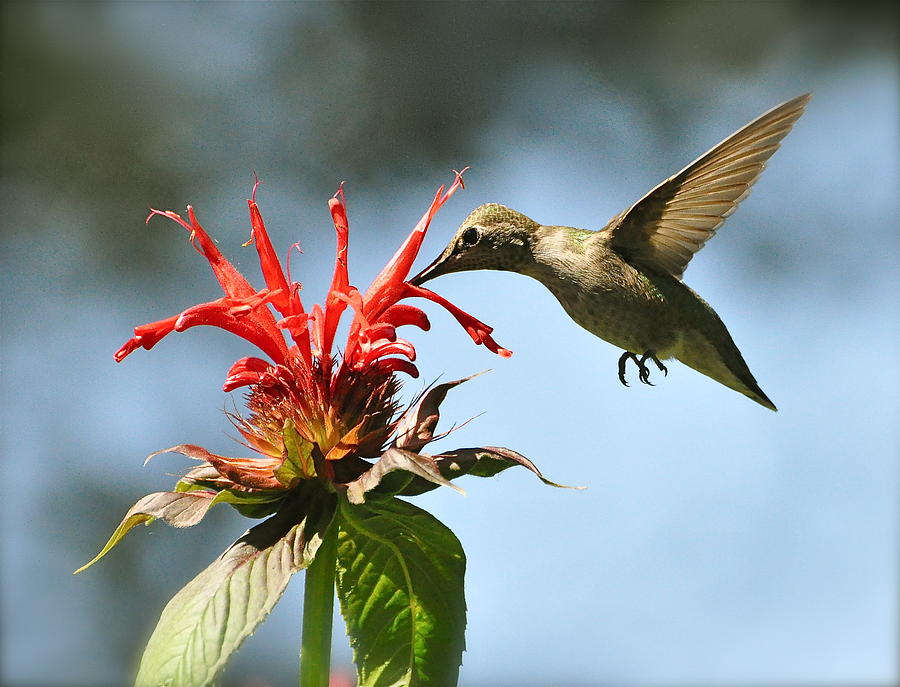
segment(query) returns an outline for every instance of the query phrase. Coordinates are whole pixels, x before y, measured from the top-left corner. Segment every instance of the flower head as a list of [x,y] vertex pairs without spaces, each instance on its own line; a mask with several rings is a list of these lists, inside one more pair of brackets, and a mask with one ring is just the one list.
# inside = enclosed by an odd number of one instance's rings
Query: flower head
[[[119,362],[140,347],[150,349],[166,335],[200,325],[212,325],[237,334],[259,348],[269,358],[245,357],[233,363],[226,376],[225,392],[247,386],[249,417],[230,416],[255,458],[220,457],[197,446],[183,445],[169,449],[202,461],[201,466],[186,475],[180,487],[217,494],[222,490],[251,493],[281,492],[312,476],[343,482],[356,478],[371,465],[360,459],[380,456],[397,426],[395,395],[399,388],[398,371],[417,377],[414,345],[398,336],[398,327],[412,325],[428,331],[430,324],[423,310],[400,301],[414,297],[432,300],[449,311],[476,342],[505,357],[512,355],[491,338],[491,328],[432,291],[405,281],[436,211],[464,184],[458,172],[448,189],[442,186],[409,236],[363,294],[350,283],[348,271],[348,220],[342,187],[328,203],[338,240],[334,272],[324,303],[305,310],[300,294],[301,285],[288,278],[273,248],[255,199],[258,179],[249,202],[251,237],[245,245],[255,245],[266,286],[257,291],[221,253],[189,207],[187,220],[173,212],[153,210],[147,220],[160,214],[187,229],[193,246],[208,260],[225,296],[192,307],[170,318],[136,327],[133,335],[114,355]],[[340,317],[349,309],[353,316],[342,355],[333,351]]]

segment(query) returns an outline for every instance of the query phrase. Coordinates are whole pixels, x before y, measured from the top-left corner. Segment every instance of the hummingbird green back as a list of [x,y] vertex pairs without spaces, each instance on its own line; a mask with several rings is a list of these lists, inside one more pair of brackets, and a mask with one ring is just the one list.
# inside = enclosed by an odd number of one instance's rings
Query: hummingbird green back
[[800,116],[810,96],[806,94],[785,103],[760,116],[660,185],[597,232],[572,227],[543,225],[514,210],[498,204],[481,205],[466,218],[446,248],[431,265],[409,281],[415,285],[449,272],[488,269],[518,272],[538,280],[551,291],[571,318],[595,335],[625,350],[619,361],[619,378],[625,385],[625,363],[630,359],[638,365],[640,382],[649,383],[648,359],[662,371],[667,371],[661,360],[673,358],[773,410],[777,409],[757,383],[721,319],[708,304],[680,280],[690,260],[746,196],[772,154]]

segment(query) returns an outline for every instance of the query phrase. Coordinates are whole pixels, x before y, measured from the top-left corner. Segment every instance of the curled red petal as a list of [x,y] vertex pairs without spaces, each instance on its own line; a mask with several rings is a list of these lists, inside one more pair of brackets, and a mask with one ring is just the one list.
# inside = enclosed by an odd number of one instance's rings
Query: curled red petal
[[393,324],[381,323],[370,327],[360,332],[360,339],[371,343],[383,339],[389,341],[394,341],[397,339],[396,328]]
[[163,338],[175,329],[175,324],[179,316],[177,315],[163,320],[138,326],[133,329],[134,336],[123,344],[120,348],[114,355],[115,362],[120,362],[131,353],[139,347],[149,350],[154,346]]
[[383,358],[373,363],[372,368],[378,372],[390,374],[396,372],[403,372],[409,375],[413,378],[418,378],[419,374],[418,370],[412,362],[401,358]]
[[394,327],[386,324],[373,327],[361,328],[357,318],[354,322],[354,328],[348,338],[348,344],[343,356],[344,365],[354,369],[360,369],[368,365],[371,361],[380,356],[377,354],[373,355],[372,351],[377,348],[397,341],[396,331]]
[[226,393],[242,386],[259,383],[264,374],[272,372],[276,368],[270,363],[262,359],[254,357],[244,357],[235,362],[228,371],[223,389]]
[[329,364],[325,362],[331,358],[323,354],[324,324],[324,314],[320,304],[315,304],[308,316],[308,320],[313,351],[313,355],[319,358],[320,362],[324,364]]
[[388,341],[372,347],[363,357],[362,364],[367,366],[375,360],[390,355],[398,354],[406,356],[410,361],[414,361],[416,357],[416,351],[412,344],[402,339],[394,341]]
[[175,322],[174,330],[180,332],[195,326],[205,325],[219,327],[245,339],[258,347],[277,363],[284,363],[287,353],[287,347],[277,327],[272,330],[265,326],[261,326],[256,318],[245,314],[235,315],[232,311],[236,304],[232,299],[224,298],[218,300],[193,306],[179,315]]
[[[343,193],[343,189],[341,187],[328,202],[329,208],[331,214],[337,237],[336,258],[336,266],[342,266],[346,268],[346,262],[349,237],[349,224],[347,216]],[[336,274],[339,282],[347,283],[347,272],[345,268]]]
[[509,358],[513,355],[513,351],[502,347],[489,335],[485,335],[481,343],[489,350],[494,353],[499,355],[504,358]]
[[220,299],[224,302],[227,302],[231,304],[229,312],[236,317],[245,317],[258,310],[264,305],[280,297],[281,293],[278,291],[271,291],[267,288],[261,291],[240,299],[230,298]]
[[425,313],[419,308],[405,304],[394,304],[383,313],[379,319],[379,323],[389,323],[396,327],[408,325],[416,326],[425,331],[430,330],[430,323]]
[[368,321],[364,314],[364,303],[363,298],[359,291],[353,286],[348,286],[345,291],[331,291],[328,297],[341,302],[353,308],[355,312],[356,323],[357,327],[366,328],[370,326]]
[[300,340],[305,340],[307,345],[305,349],[309,350],[309,338],[308,323],[310,316],[307,312],[302,314],[294,315],[283,318],[277,322],[278,326],[288,330],[291,334],[295,341]]
[[492,328],[461,309],[437,293],[425,288],[406,283],[405,285],[408,289],[408,295],[426,298],[440,305],[450,312],[471,337],[475,343],[483,345],[491,351],[505,358],[510,357],[513,352],[498,345],[491,336]]
[[356,288],[351,286],[346,294],[332,291],[330,295],[337,300],[345,303],[354,309],[354,318],[351,325],[344,354],[344,360],[352,365],[356,360],[360,347],[364,347],[370,342],[365,333],[372,328],[364,313],[365,306],[362,295]]

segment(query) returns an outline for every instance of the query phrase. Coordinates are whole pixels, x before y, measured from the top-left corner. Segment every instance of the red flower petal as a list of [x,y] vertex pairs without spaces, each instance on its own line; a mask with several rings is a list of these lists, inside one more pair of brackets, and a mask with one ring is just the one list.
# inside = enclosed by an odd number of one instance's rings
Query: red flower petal
[[322,329],[321,355],[330,357],[335,333],[341,316],[347,305],[347,300],[341,296],[351,296],[351,291],[357,291],[349,286],[348,265],[348,244],[349,230],[342,188],[341,187],[329,201],[329,205],[337,237],[336,256],[332,283],[325,301],[324,318]]
[[176,322],[179,316],[176,315],[163,320],[138,326],[134,328],[134,336],[126,342],[114,355],[115,362],[120,362],[137,348],[142,347],[146,350],[150,350],[163,338],[174,330]]
[[254,200],[248,200],[252,232],[251,241],[255,244],[264,278],[269,289],[274,292],[278,291],[278,296],[272,299],[272,304],[283,316],[296,315],[304,312],[298,294],[293,294],[289,286],[277,256],[273,248],[257,205]]
[[262,376],[276,369],[270,362],[254,357],[244,357],[235,362],[228,371],[223,389],[226,393],[243,386],[260,383]]
[[393,341],[397,340],[396,328],[394,325],[386,323],[380,323],[363,330],[358,337],[361,341],[370,343],[382,339]]
[[379,319],[379,323],[388,323],[396,327],[408,325],[416,326],[425,331],[430,330],[430,323],[425,313],[419,308],[405,304],[394,304],[385,310]]
[[415,365],[411,362],[407,360],[399,358],[382,358],[371,365],[373,369],[386,374],[397,372],[404,372],[410,375],[414,379],[419,377],[419,372]]
[[[298,347],[307,366],[311,364],[309,336],[305,319],[299,326],[299,319],[305,313],[299,293],[300,285],[296,283],[290,284],[284,273],[280,262],[274,250],[255,200],[256,191],[261,181],[257,179],[252,192],[252,197],[248,202],[252,232],[251,241],[255,242],[265,282],[272,293],[271,303],[284,318],[293,318],[288,321],[298,323],[298,327],[294,328],[288,327],[291,337]],[[278,326],[284,326],[279,321]]]
[[468,168],[456,174],[454,181],[446,191],[444,185],[439,188],[430,206],[408,237],[388,263],[374,280],[365,294],[366,316],[371,320],[378,320],[386,309],[404,297],[402,288],[403,280],[407,277],[433,218],[437,212],[459,188],[464,187],[462,175]]
[[406,283],[410,296],[420,296],[439,304],[451,313],[463,327],[476,344],[483,344],[491,351],[505,358],[512,356],[512,351],[499,346],[490,335],[493,329],[438,294],[428,289]]
[[310,318],[310,314],[304,313],[297,315],[289,316],[281,319],[277,323],[278,326],[288,330],[295,341],[306,341],[306,347],[305,360],[309,360],[309,348],[310,336],[308,328],[308,322]]
[[[337,239],[334,273],[323,307],[316,304],[309,313],[305,312],[299,295],[300,283],[291,282],[273,248],[255,198],[258,179],[248,203],[251,227],[251,242],[255,243],[267,288],[257,292],[222,254],[197,220],[192,208],[188,206],[188,222],[173,212],[151,211],[171,219],[190,232],[191,243],[207,260],[227,297],[190,307],[177,316],[135,328],[134,335],[114,355],[120,361],[138,347],[151,348],[170,332],[201,325],[217,326],[254,343],[276,363],[277,368],[261,358],[249,357],[237,361],[230,369],[224,387],[228,391],[247,385],[269,385],[289,359],[301,365],[289,373],[304,378],[304,388],[322,401],[342,385],[350,371],[372,370],[378,376],[402,371],[416,377],[415,350],[410,342],[397,338],[396,327],[412,325],[428,331],[430,323],[422,309],[397,302],[408,297],[428,298],[448,310],[476,342],[507,358],[511,353],[493,341],[491,328],[432,291],[404,282],[437,210],[464,184],[460,172],[448,188],[440,187],[427,211],[363,296],[349,281],[348,268],[349,227],[342,188],[328,201]],[[349,305],[355,313],[339,370],[332,371],[332,350],[340,318]],[[296,344],[289,351],[282,330],[287,330]],[[313,355],[317,357],[315,380],[309,376],[314,367]],[[282,316],[277,323],[268,304]]]
[[401,339],[394,341],[390,341],[380,342],[364,354],[361,364],[364,367],[369,365],[376,360],[389,355],[400,354],[406,356],[410,361],[414,361],[416,357],[416,351],[410,342]]
[[176,320],[174,330],[180,332],[195,326],[206,325],[222,328],[245,339],[257,346],[277,363],[284,363],[287,353],[287,347],[279,330],[273,325],[274,331],[259,324],[258,318],[253,318],[252,314],[236,315],[234,310],[241,306],[232,299],[225,298],[194,306],[181,313]]
[[[242,323],[238,325],[234,320],[239,313],[231,313],[231,319],[224,319],[230,325],[223,328],[247,339],[269,354],[277,362],[283,362],[288,349],[271,313],[266,307],[256,307],[262,304],[256,291],[243,276],[221,253],[197,220],[192,207],[188,206],[189,223],[172,211],[163,212],[152,209],[147,221],[155,215],[161,215],[177,223],[190,232],[190,239],[195,248],[207,259],[226,296],[235,299],[233,306],[250,306],[249,312],[241,314]],[[175,318],[169,318],[175,323],[175,327],[159,328],[160,324],[167,324],[169,320],[143,325],[153,329],[147,332],[140,341],[130,340],[114,356],[119,362],[139,345],[149,349],[164,336],[174,330],[179,331],[198,324],[209,324],[213,326],[223,326],[219,323],[220,315],[211,321],[201,308],[212,304],[205,304],[187,310]]]
[[219,283],[226,295],[234,297],[242,297],[251,295],[256,291],[246,280],[243,276],[221,253],[215,244],[196,219],[192,206],[187,206],[190,223],[184,220],[176,213],[169,211],[164,212],[152,209],[147,221],[154,215],[164,216],[176,222],[190,232],[190,239],[195,248],[207,259]]

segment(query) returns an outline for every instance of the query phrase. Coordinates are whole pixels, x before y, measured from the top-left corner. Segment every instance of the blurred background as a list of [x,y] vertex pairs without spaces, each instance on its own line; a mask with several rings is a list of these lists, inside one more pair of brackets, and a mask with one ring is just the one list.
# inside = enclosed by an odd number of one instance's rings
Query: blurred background
[[[257,197],[276,247],[299,241],[304,251],[292,264],[309,303],[321,300],[333,263],[333,231],[325,202],[344,179],[351,225],[350,278],[364,288],[398,246],[453,168],[471,165],[466,187],[438,214],[417,266],[428,264],[473,206],[489,201],[505,203],[543,222],[597,228],[666,177],[765,110],[807,90],[814,100],[747,200],[688,269],[685,280],[717,309],[779,413],[772,413],[676,362],[654,388],[616,380],[617,350],[574,325],[540,284],[514,274],[485,272],[443,277],[433,287],[495,328],[495,338],[516,354],[505,361],[474,345],[444,311],[426,304],[434,329],[406,333],[417,346],[423,378],[406,383],[406,400],[431,381],[493,370],[452,392],[442,409],[445,426],[484,413],[435,448],[497,444],[520,450],[558,482],[588,485],[585,493],[546,488],[524,470],[464,483],[467,498],[443,489],[416,500],[456,531],[467,552],[468,630],[461,685],[889,685],[896,681],[900,413],[898,222],[898,12],[894,3],[757,2],[679,3],[235,3],[220,4],[125,3],[111,4],[2,4],[3,141],[2,160],[2,669],[2,685],[126,685],[164,603],[244,530],[248,523],[223,506],[196,529],[139,528],[99,565],[75,578],[70,573],[94,555],[131,504],[147,492],[169,488],[186,463],[172,455],[141,468],[146,454],[183,441],[234,454],[223,409],[242,400],[220,392],[226,370],[250,345],[217,329],[197,328],[115,365],[111,356],[135,327],[221,295],[205,263],[174,224],[144,221],[149,206],[180,211],[190,202],[224,251],[257,285],[261,282],[245,213],[255,171],[265,181]],[[302,591],[299,575],[271,617],[243,647],[224,675],[223,684],[246,687],[295,685]],[[350,650],[340,621],[335,624],[335,670],[352,672]]]

